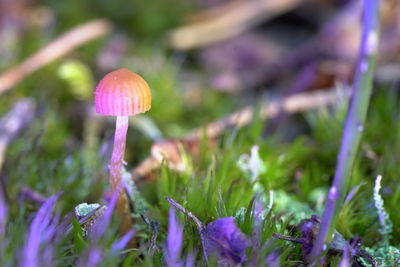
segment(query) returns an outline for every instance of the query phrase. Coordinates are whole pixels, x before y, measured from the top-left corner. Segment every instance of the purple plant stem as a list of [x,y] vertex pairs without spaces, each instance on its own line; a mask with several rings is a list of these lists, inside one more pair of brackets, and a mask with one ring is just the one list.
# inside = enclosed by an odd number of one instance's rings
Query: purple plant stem
[[40,246],[41,244],[49,241],[54,234],[58,220],[58,216],[52,219],[52,211],[54,207],[55,203],[59,196],[59,193],[49,198],[40,208],[36,214],[30,226],[28,233],[27,238],[23,252],[23,257],[21,265],[23,267],[35,267],[40,265]]
[[177,209],[184,214],[195,223],[199,231],[200,232],[204,231],[205,227],[201,221],[194,215],[189,211],[188,211],[182,206],[178,203],[172,199],[168,197],[165,197],[166,200],[173,206]]
[[265,262],[268,267],[280,267],[279,251],[275,250],[276,251],[271,252],[267,257]]
[[38,192],[26,186],[21,186],[20,193],[23,198],[25,198],[25,197],[39,204],[42,204],[48,199]]
[[208,264],[207,256],[207,252],[205,248],[205,242],[204,235],[205,227],[204,225],[192,212],[188,211],[182,206],[178,203],[172,199],[168,197],[165,197],[166,200],[174,207],[184,214],[195,223],[198,231],[200,235],[200,239],[202,244],[204,259],[205,257],[206,264]]
[[192,252],[188,254],[186,258],[185,267],[194,267],[195,265],[196,254],[193,252]]
[[348,267],[352,266],[349,264],[351,264],[350,259],[349,247],[346,243],[346,245],[344,249],[342,258],[340,262],[339,263],[338,267]]
[[6,227],[8,215],[8,208],[7,204],[5,200],[4,192],[2,187],[1,180],[0,183],[0,251],[1,253],[2,245],[1,238],[2,238],[6,231]]
[[99,222],[95,224],[92,237],[95,242],[96,242],[103,236],[109,225],[111,221],[112,215],[116,205],[118,197],[119,191],[120,191],[122,187],[120,186],[121,187],[117,187],[117,189],[113,194],[111,200],[106,209]]
[[173,267],[180,266],[180,257],[182,245],[183,232],[183,228],[182,227],[179,223],[176,217],[174,208],[170,208],[169,216],[167,244],[167,253],[166,262],[168,267]]
[[[117,116],[116,123],[116,127],[114,139],[114,144],[111,161],[110,168],[110,185],[113,193],[116,191],[118,186],[122,183],[122,170],[124,162],[123,158],[124,158],[126,142],[126,138],[129,124],[129,120],[128,116]],[[130,230],[131,226],[130,214],[127,196],[123,190],[121,190],[118,196],[117,207],[117,211],[118,215],[122,218],[121,229],[122,233],[126,233]]]
[[353,89],[353,95],[346,120],[333,183],[329,191],[326,204],[321,221],[321,226],[312,250],[308,258],[308,262],[315,262],[322,252],[326,239],[333,230],[340,208],[343,204],[344,196],[346,189],[346,183],[350,176],[362,135],[365,120],[369,104],[370,97],[372,89],[372,81],[376,63],[379,26],[379,0],[364,0],[363,34],[362,35],[361,46],[357,69],[354,80]]
[[89,251],[86,260],[82,259],[79,260],[77,266],[80,267],[94,267],[98,265],[101,261],[103,257],[103,250],[98,247],[92,247]]
[[8,145],[24,127],[28,125],[34,118],[35,104],[32,99],[26,98],[18,101],[8,113],[4,117],[0,118],[0,169],[1,169],[5,159],[5,152]]
[[118,253],[126,247],[126,246],[136,233],[137,232],[136,229],[132,229],[127,233],[126,233],[123,237],[116,241],[112,244],[111,251],[114,253]]

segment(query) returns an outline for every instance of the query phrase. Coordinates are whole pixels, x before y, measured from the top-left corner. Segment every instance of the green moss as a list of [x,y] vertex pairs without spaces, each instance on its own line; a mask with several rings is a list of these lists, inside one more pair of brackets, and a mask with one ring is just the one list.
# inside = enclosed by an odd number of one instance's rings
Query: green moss
[[[366,252],[373,256],[375,260],[378,264],[378,266],[385,267],[394,267],[399,266],[400,262],[399,263],[400,257],[400,251],[397,247],[389,246],[385,245],[387,246],[376,246],[372,248],[366,247]],[[371,267],[372,265],[362,259],[360,259],[363,265],[367,267]]]

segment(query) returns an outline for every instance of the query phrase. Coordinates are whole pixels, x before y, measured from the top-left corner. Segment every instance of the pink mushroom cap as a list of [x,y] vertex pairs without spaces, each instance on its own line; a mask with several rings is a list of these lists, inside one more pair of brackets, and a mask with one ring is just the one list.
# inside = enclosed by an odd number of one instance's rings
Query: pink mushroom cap
[[146,112],[151,108],[151,91],[146,81],[139,75],[127,69],[123,68],[111,72],[104,76],[97,86],[94,95],[94,101],[96,108],[96,112],[102,115],[109,116],[131,116]]

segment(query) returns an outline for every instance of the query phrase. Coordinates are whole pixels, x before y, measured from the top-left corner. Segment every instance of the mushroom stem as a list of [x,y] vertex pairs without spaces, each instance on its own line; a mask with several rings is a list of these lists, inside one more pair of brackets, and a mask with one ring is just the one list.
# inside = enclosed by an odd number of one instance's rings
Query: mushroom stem
[[[129,122],[128,116],[117,116],[116,123],[116,127],[114,139],[114,144],[111,161],[110,168],[110,184],[112,192],[116,191],[118,186],[123,186],[122,180],[122,176],[123,160],[125,151],[127,130],[128,130]],[[122,219],[121,230],[124,232],[129,231],[131,227],[131,223],[129,207],[128,200],[125,191],[121,190],[118,197],[117,206],[117,211],[119,215]]]
[[114,143],[111,161],[110,168],[110,182],[111,188],[113,192],[117,189],[117,186],[121,183],[122,175],[123,160],[125,151],[126,142],[126,138],[128,127],[128,116],[117,116],[116,123],[116,127],[114,139]]

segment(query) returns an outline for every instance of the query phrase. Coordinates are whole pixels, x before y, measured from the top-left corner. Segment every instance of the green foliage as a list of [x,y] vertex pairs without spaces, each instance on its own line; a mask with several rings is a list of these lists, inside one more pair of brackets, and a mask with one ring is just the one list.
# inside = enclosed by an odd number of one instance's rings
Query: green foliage
[[63,63],[60,67],[58,71],[59,76],[68,83],[71,92],[79,99],[85,100],[90,99],[93,93],[94,84],[93,77],[91,71],[88,66],[77,60],[70,60]]
[[312,214],[315,214],[315,211],[312,210],[307,203],[301,202],[296,200],[295,196],[290,195],[282,191],[275,191],[275,211],[284,214],[282,217],[283,218],[290,221],[293,224],[298,224],[302,219],[310,218]]
[[[400,251],[398,248],[391,246],[387,245],[385,246],[376,246],[372,248],[365,248],[366,252],[373,256],[376,261],[378,264],[378,266],[385,267],[395,267],[399,265]],[[361,260],[364,266],[369,267],[372,265],[364,261],[366,260]]]
[[[321,156],[332,147],[323,136],[314,132],[322,128],[323,122],[313,128],[314,136],[321,136],[313,140],[304,136],[288,144],[277,135],[264,139],[260,139],[257,119],[249,128],[234,131],[223,138],[214,152],[204,151],[198,162],[193,158],[192,172],[174,173],[165,164],[158,173],[155,182],[148,184],[135,193],[137,199],[144,197],[147,208],[152,219],[161,222],[159,242],[164,242],[169,206],[164,197],[171,197],[195,214],[205,224],[220,217],[235,216],[238,225],[245,234],[251,234],[255,218],[253,210],[256,192],[266,208],[270,199],[269,190],[273,191],[272,208],[263,221],[261,231],[261,243],[267,241],[276,232],[288,235],[287,225],[295,225],[301,220],[321,211],[321,205],[326,195],[327,185],[333,169],[325,167],[333,164],[336,156]],[[95,190],[90,180],[101,172],[106,176],[106,169],[89,169],[83,173],[82,165],[84,162],[78,150],[70,152],[66,151],[62,139],[68,139],[71,129],[59,127],[54,115],[45,112],[46,129],[39,124],[33,126],[23,139],[15,141],[8,151],[6,169],[13,181],[27,184],[46,195],[62,190],[67,193],[60,198],[61,204],[66,210],[70,210],[78,203],[89,200],[98,201],[102,186]],[[344,206],[340,216],[340,223],[338,230],[348,238],[357,233],[367,237],[366,243],[377,238],[378,230],[368,232],[371,222],[377,219],[373,215],[373,210],[367,210],[372,201],[367,192],[371,193],[373,184],[370,182],[360,187],[352,200]],[[258,173],[255,179],[250,179],[251,173],[241,171],[237,163],[241,156],[249,153],[255,143],[259,148],[258,160],[262,161],[263,171]],[[299,248],[280,241],[282,261],[290,265],[300,259],[293,256]],[[186,222],[184,235],[186,244],[199,244],[199,237],[197,231],[192,223]],[[138,234],[140,242],[147,243],[152,233],[139,219],[137,226],[140,230]],[[138,255],[146,251],[129,251],[125,263],[138,263]],[[75,251],[81,251],[84,247],[78,231],[75,226],[74,235]],[[14,240],[20,240],[15,247],[11,247],[6,251],[12,251],[22,245],[23,235],[16,236],[17,232],[10,230]],[[159,266],[158,253],[156,258],[144,257],[145,264]],[[369,167],[357,164],[357,172],[365,174]],[[11,195],[16,195],[16,185],[11,184],[8,190]],[[376,111],[380,112],[380,100],[381,96],[377,96]],[[381,119],[372,115],[371,123],[377,123]],[[368,133],[366,142],[371,139],[372,129],[367,128]],[[32,138],[31,146],[26,148],[26,138]],[[392,176],[388,174],[384,182],[390,184]],[[10,161],[17,163],[18,168],[10,168]],[[16,210],[12,209],[12,219],[16,219]],[[275,245],[262,252],[267,255]],[[329,123],[329,115],[325,114],[325,123]],[[388,200],[388,209],[390,213],[392,203]],[[23,215],[27,211],[19,210],[19,214]],[[399,195],[398,189],[391,194]],[[43,151],[38,158],[37,151]],[[60,155],[64,155],[64,159],[60,161]],[[110,243],[115,237],[110,236]],[[382,122],[379,127],[385,127]],[[362,159],[367,164],[368,160]]]
[[81,228],[77,219],[75,218],[72,219],[73,233],[73,236],[75,252],[76,254],[80,254],[87,245],[85,241],[84,242],[83,231]]

